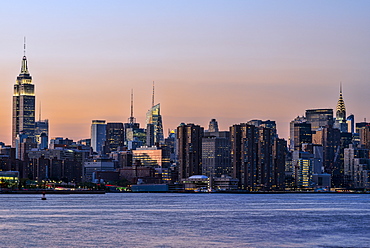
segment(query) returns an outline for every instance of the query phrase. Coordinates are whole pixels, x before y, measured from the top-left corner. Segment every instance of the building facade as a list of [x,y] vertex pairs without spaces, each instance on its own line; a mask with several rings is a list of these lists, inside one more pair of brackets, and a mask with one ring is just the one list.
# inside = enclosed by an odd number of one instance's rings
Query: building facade
[[21,71],[16,80],[14,87],[13,101],[12,122],[12,147],[15,147],[16,139],[17,135],[21,132],[31,138],[34,138],[35,126],[35,101],[34,86],[32,83],[32,78],[28,70],[27,59],[24,55],[22,61]]

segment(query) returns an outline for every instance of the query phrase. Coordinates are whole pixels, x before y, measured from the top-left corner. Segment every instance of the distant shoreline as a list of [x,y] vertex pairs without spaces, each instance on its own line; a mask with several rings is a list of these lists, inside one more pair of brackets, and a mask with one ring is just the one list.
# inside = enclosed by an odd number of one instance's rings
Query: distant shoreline
[[98,190],[19,190],[15,191],[4,191],[0,192],[0,196],[2,194],[54,194],[98,194],[115,193],[113,194],[122,193],[165,193],[188,194],[370,194],[370,192],[314,192],[306,191],[308,192],[302,191],[282,191],[260,192],[246,192],[232,191],[210,192],[193,192],[189,191],[181,192],[163,191],[163,192],[156,191],[126,192],[109,192]]

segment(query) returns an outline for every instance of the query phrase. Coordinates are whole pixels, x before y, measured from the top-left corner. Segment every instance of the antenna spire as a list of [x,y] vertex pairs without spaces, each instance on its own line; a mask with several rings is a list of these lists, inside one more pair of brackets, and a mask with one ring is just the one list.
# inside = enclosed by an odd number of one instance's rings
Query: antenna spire
[[132,120],[133,117],[133,89],[131,89],[131,115],[130,116]]
[[39,111],[39,121],[41,121],[41,102],[40,100]]
[[154,80],[153,83],[153,87],[152,100],[152,108],[154,105],[154,88],[155,90],[154,85]]
[[133,89],[131,89],[131,113],[129,119],[129,123],[131,124],[133,124],[137,121],[136,120],[133,115]]
[[26,56],[26,37],[24,37],[24,56]]

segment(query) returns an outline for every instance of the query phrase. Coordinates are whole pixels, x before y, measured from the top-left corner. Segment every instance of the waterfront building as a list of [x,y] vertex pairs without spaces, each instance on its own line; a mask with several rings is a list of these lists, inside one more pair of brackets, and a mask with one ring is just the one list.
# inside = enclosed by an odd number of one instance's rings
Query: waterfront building
[[179,180],[184,179],[194,175],[200,175],[202,172],[202,140],[204,131],[203,127],[191,123],[186,125],[182,122],[177,128],[178,159],[179,167]]
[[88,182],[97,182],[94,180],[99,178],[96,178],[94,173],[98,171],[115,171],[114,161],[113,163],[112,159],[104,158],[100,158],[92,161],[88,161],[84,162],[83,169],[83,181]]
[[239,179],[238,184],[239,189],[243,189],[251,191],[255,191],[257,187],[256,177],[257,175],[257,139],[256,126],[244,123],[236,124],[230,127],[231,156],[233,168],[233,178]]
[[347,178],[348,182],[348,186],[351,188],[370,188],[370,167],[369,150],[362,148],[357,148],[351,145],[349,147],[344,149],[344,174]]
[[273,142],[272,153],[272,164],[273,162],[272,169],[272,179],[271,184],[272,189],[280,190],[284,190],[285,188],[285,174],[286,158],[288,151],[287,142],[285,139],[275,138]]
[[0,189],[3,188],[18,188],[19,180],[19,172],[17,171],[0,171]]
[[17,135],[21,132],[26,135],[30,138],[34,139],[35,125],[35,99],[34,86],[32,83],[32,78],[29,72],[27,63],[27,59],[24,54],[22,61],[21,71],[16,80],[14,87],[13,101],[12,120],[12,147],[16,147],[16,141]]
[[211,177],[220,177],[223,175],[231,175],[232,171],[231,163],[230,144],[229,132],[222,132],[228,134],[221,138],[218,131],[216,132],[205,132],[204,136],[202,140],[202,174]]
[[280,189],[284,187],[283,176],[285,169],[285,156],[287,152],[286,141],[276,138],[274,129],[261,126],[252,125],[245,123],[230,126],[231,156],[233,168],[233,177],[239,180],[239,188],[250,191],[265,190]]
[[105,143],[106,137],[106,129],[107,125],[105,120],[92,120],[91,129],[91,146],[93,150],[93,152],[100,154],[102,153],[103,147]]
[[29,162],[26,167],[24,172],[27,178],[40,181],[48,179],[51,180],[61,180],[69,182],[81,182],[82,180],[83,164],[86,160],[90,154],[89,150],[81,150],[64,147],[56,147],[56,149],[43,150],[39,150],[35,149],[28,152]]

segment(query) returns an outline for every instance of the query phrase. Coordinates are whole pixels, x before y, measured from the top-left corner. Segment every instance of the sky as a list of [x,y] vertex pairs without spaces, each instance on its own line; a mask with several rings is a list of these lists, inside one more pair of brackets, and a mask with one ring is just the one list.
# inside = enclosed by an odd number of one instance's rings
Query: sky
[[287,139],[289,134],[289,122],[299,115],[304,115],[306,109],[323,108],[335,108],[339,95],[339,84],[343,83],[343,95],[348,114],[353,113],[357,123],[369,118],[370,93],[370,1],[343,1],[339,0],[317,1],[267,1],[230,0],[128,1],[4,1],[0,5],[0,141],[11,144],[11,120],[13,85],[20,70],[23,53],[23,41],[26,36],[26,52],[29,70],[35,84],[37,120],[41,103],[41,118],[49,120],[50,138],[61,137],[76,140],[90,138],[91,120],[100,119],[110,122],[126,122],[130,114],[130,91],[134,89],[134,117],[145,127],[145,114],[151,106],[152,82],[155,81],[155,102],[161,104],[161,112],[166,136],[168,129],[175,129],[181,122],[199,124],[207,129],[209,121],[213,118],[217,119],[220,129],[227,130],[231,125],[257,119],[276,121],[279,136]]

